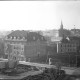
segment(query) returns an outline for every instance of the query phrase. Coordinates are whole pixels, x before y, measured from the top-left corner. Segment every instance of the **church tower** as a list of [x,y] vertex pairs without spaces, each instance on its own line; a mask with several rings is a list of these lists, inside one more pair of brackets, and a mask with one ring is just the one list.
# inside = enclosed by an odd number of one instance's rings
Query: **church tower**
[[59,31],[59,37],[63,37],[64,36],[64,32],[62,20],[61,19],[61,23]]
[[61,19],[61,22],[60,29],[63,30],[63,24]]

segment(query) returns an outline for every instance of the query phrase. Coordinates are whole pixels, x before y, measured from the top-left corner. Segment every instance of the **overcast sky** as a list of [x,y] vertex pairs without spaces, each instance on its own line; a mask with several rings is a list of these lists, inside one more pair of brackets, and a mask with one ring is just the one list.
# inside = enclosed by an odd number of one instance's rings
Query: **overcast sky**
[[39,30],[54,29],[58,29],[60,28],[61,20],[62,20],[64,27],[65,28],[70,29],[75,27],[76,28],[80,28],[80,1],[0,1],[0,30],[18,30],[16,29],[23,30]]

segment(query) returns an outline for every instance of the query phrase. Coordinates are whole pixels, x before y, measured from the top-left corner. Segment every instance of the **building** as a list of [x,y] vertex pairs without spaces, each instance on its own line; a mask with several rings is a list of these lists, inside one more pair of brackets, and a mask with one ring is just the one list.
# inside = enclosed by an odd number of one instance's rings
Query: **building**
[[76,28],[72,29],[71,30],[71,35],[74,36],[79,36],[80,38],[80,29],[74,29]]
[[44,36],[54,37],[58,37],[59,35],[58,30],[54,29],[52,30],[47,30],[42,32]]
[[19,60],[27,60],[25,61],[30,60],[28,61],[35,59],[33,58],[38,57],[45,54],[46,52],[46,41],[44,37],[37,32],[32,32],[21,30],[23,31],[17,30],[15,31],[14,31],[8,35],[6,36],[5,41],[5,53],[8,57],[8,59]]
[[64,38],[59,42],[57,44],[57,53],[70,53],[74,52],[75,53],[79,51],[80,45],[80,37],[74,37],[76,36],[72,37],[68,37]]
[[48,40],[46,41],[52,41],[56,39],[58,36],[59,38],[59,34],[58,30],[54,29],[52,30],[50,30],[42,31],[42,35],[46,37],[45,38]]
[[61,20],[61,23],[59,31],[59,37],[66,37],[71,35],[71,31],[66,29],[65,30],[62,22]]

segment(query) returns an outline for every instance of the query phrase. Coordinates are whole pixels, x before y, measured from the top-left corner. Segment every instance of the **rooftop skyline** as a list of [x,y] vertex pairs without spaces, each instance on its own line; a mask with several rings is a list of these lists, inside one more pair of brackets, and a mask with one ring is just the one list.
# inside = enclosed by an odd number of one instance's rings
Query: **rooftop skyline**
[[79,23],[80,19],[80,1],[1,1],[0,4],[0,30],[42,30],[55,29],[59,29],[61,24],[61,19],[64,27],[64,28],[69,29],[76,28],[80,29],[80,21]]

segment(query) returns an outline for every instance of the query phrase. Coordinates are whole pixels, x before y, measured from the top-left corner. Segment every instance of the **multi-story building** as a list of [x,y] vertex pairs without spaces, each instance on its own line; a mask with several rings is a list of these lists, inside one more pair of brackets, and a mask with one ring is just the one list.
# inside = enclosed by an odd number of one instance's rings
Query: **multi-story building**
[[17,31],[14,31],[8,35],[6,36],[5,41],[5,54],[8,55],[8,59],[21,60],[26,60],[41,56],[42,54],[43,56],[46,52],[46,41],[44,37],[37,32],[33,32],[25,31],[21,30],[23,31],[15,30]]
[[68,38],[63,38],[62,41],[58,42],[57,45],[57,53],[69,53],[74,52],[74,53],[78,51],[79,51],[80,43],[80,38],[78,37],[66,37]]

